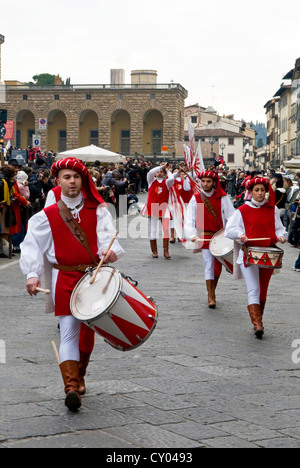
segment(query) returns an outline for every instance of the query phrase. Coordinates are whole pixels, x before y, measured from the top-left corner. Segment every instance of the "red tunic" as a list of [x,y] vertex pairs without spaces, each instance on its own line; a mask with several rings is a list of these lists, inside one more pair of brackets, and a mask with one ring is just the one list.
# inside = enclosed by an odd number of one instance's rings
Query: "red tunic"
[[169,190],[167,186],[166,179],[160,182],[156,179],[151,185],[149,189],[147,203],[142,213],[145,216],[149,216],[161,218],[169,216],[169,207],[168,203],[169,199]]
[[243,220],[245,228],[245,234],[249,239],[254,238],[270,238],[270,240],[249,242],[245,245],[250,246],[256,246],[269,247],[273,246],[277,243],[277,239],[275,227],[275,207],[272,207],[267,204],[258,209],[252,208],[246,204],[242,205],[244,206],[239,207]]
[[61,187],[59,186],[57,186],[52,189],[52,190],[54,194],[56,201],[57,203],[61,198]]
[[[208,242],[204,242],[202,249],[209,249],[209,241],[213,236],[216,233],[223,227],[222,214],[222,197],[218,197],[214,194],[208,198],[215,212],[220,223],[220,225],[216,219],[205,206],[201,198],[201,194],[197,193],[195,196],[197,203],[197,208],[196,227],[202,238],[208,239]],[[213,234],[204,234],[204,232],[209,232]]]
[[[78,265],[91,264],[92,260],[86,249],[77,241],[59,214],[58,206],[55,204],[48,207],[44,210],[49,222],[53,237],[55,254],[58,264],[71,266]],[[79,272],[67,272],[59,271],[58,274],[55,292],[55,316],[71,315],[70,304],[70,299],[73,291],[77,283],[85,273]],[[92,202],[86,201],[80,213],[81,220],[80,225],[88,237],[90,249],[96,261],[99,261],[97,241],[97,219],[96,210],[98,205]]]
[[22,196],[18,185],[17,182],[15,182],[12,189],[13,194],[12,194],[16,201],[12,202],[12,206],[16,220],[16,225],[12,227],[9,228],[9,235],[17,234],[17,233],[21,232],[21,221],[20,206],[26,206],[28,202],[25,197]]
[[179,180],[175,179],[174,186],[174,188],[178,195],[180,195],[184,203],[187,204],[189,203],[193,195],[193,191],[191,190],[188,191],[184,190],[183,185],[184,185],[184,181],[183,179]]

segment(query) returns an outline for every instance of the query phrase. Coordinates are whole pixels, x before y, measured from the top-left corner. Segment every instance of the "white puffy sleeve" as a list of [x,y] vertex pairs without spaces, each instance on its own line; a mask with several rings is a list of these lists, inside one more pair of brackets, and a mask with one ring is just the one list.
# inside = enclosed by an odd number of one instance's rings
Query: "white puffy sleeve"
[[228,196],[224,196],[221,200],[221,206],[222,214],[223,226],[227,226],[225,225],[227,224],[229,219],[234,215],[236,210],[235,209],[231,201]]
[[288,239],[288,234],[285,228],[282,223],[281,219],[280,218],[280,213],[278,208],[276,206],[275,209],[275,232],[278,240],[279,238],[280,237],[284,237],[287,241]]
[[234,240],[238,239],[241,235],[245,235],[245,228],[242,216],[240,210],[236,210],[232,216],[229,219],[226,225],[225,232],[225,237]]
[[186,214],[185,218],[184,227],[186,238],[189,240],[194,237],[198,235],[197,232],[196,226],[197,206],[197,202],[195,196],[193,196],[190,201],[188,205]]
[[[97,236],[98,250],[98,254],[101,259],[102,255],[102,252],[106,251],[108,247],[110,242],[116,231],[115,227],[113,226],[112,217],[110,213],[105,206],[99,205],[97,209]],[[117,239],[116,239],[113,244],[111,249],[114,251],[118,258],[118,259],[122,257],[125,253],[123,249],[119,243]]]
[[52,261],[55,262],[52,233],[48,219],[43,210],[32,217],[29,221],[27,234],[23,242],[20,246],[21,249],[20,266],[22,273],[27,276],[27,279],[34,277],[41,278],[43,274],[44,264],[44,255],[46,252],[52,257]]

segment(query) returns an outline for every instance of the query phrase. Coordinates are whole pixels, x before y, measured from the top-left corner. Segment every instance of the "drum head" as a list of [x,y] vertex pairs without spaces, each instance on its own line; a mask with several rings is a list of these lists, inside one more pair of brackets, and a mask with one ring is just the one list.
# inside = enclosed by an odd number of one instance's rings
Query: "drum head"
[[251,245],[248,249],[254,252],[269,253],[274,253],[279,254],[283,251],[282,250],[276,247],[252,247]]
[[225,237],[224,234],[225,234],[225,230],[223,228],[222,230],[216,233],[213,237],[210,242],[209,249],[212,255],[216,257],[222,257],[227,254],[233,251],[234,245],[234,241]]
[[95,281],[91,286],[90,281],[92,277],[90,274],[86,274],[77,284],[73,292],[70,303],[72,315],[79,320],[83,321],[90,320],[98,316],[107,312],[112,306],[118,298],[122,279],[119,271],[112,267],[102,266],[97,276]]

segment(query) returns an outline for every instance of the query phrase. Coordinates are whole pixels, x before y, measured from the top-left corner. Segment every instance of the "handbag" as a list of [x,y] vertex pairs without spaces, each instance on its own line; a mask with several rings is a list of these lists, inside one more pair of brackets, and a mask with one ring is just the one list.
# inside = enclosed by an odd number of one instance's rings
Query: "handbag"
[[8,205],[5,214],[5,224],[6,228],[11,228],[17,225],[17,220],[12,206],[10,205],[9,207]]

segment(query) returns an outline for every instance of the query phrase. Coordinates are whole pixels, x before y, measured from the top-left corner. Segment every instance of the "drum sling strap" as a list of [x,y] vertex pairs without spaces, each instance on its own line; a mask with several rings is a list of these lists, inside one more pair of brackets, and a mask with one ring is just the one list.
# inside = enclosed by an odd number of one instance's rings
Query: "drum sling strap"
[[211,203],[208,198],[208,196],[207,198],[203,192],[201,192],[201,199],[205,206],[213,217],[216,219],[220,227],[220,229],[223,229],[223,224],[221,224],[213,207]]
[[[74,218],[71,212],[64,202],[60,199],[57,203],[60,215],[64,222],[76,239],[88,252],[92,260],[93,264],[91,265],[68,266],[58,265],[54,265],[54,268],[65,271],[85,271],[86,268],[93,266],[97,266],[97,263],[90,249],[89,244],[87,237],[85,233],[81,227]],[[76,270],[73,269],[76,268]]]

